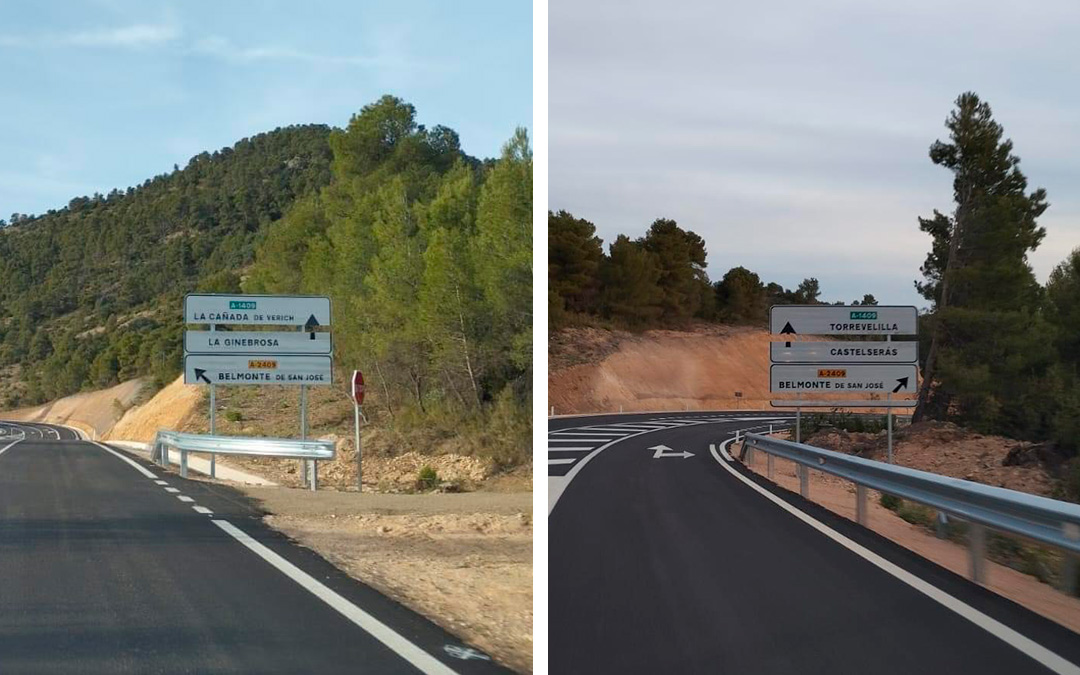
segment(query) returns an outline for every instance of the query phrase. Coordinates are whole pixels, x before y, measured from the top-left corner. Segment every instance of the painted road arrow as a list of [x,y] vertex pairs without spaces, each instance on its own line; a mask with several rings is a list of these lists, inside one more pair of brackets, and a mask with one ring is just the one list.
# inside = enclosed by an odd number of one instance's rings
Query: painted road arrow
[[654,459],[661,458],[672,458],[670,457],[688,458],[694,456],[694,453],[686,452],[676,452],[671,448],[665,445],[659,445],[648,448],[656,451],[653,456]]

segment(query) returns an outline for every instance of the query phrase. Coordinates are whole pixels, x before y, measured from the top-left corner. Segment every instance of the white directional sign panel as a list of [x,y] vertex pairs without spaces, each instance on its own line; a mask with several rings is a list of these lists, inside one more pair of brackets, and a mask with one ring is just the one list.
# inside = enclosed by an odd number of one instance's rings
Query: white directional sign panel
[[771,363],[916,363],[918,354],[918,343],[913,341],[876,342],[862,341],[796,342],[771,342],[770,347]]
[[824,335],[917,335],[917,309],[913,306],[874,306],[870,305],[854,306],[812,305],[773,305],[770,312],[770,331],[775,334]]
[[915,364],[822,365],[772,365],[770,369],[770,391],[781,393],[802,393],[807,392],[830,393],[846,393],[911,394],[917,391],[917,373]]
[[190,294],[185,297],[185,323],[192,324],[282,326],[302,326],[311,328],[331,325],[331,303],[327,296],[283,296]]
[[326,332],[268,332],[246,331],[185,331],[185,352],[193,354],[332,354],[332,341],[331,334]]
[[315,386],[332,384],[332,357],[313,355],[216,355],[190,354],[185,357],[185,384],[209,384],[222,386],[237,385],[302,385]]

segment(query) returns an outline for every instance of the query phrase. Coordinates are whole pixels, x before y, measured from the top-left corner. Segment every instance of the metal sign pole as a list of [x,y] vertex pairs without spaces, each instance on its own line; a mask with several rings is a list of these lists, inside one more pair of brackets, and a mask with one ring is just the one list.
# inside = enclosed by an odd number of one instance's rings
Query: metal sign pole
[[[893,422],[892,417],[891,394],[891,390],[887,390],[887,445],[888,443],[887,454],[888,463],[893,464]],[[892,336],[890,335],[886,335],[886,342],[892,342]]]
[[[210,435],[216,435],[216,388],[214,384],[210,384]],[[211,454],[210,461],[210,478],[216,478],[216,454]],[[214,332],[216,328],[212,323],[209,331]]]
[[[797,418],[796,433],[796,443],[801,443],[801,411],[802,407],[799,404],[796,411]],[[801,391],[797,395],[797,401],[801,401]]]
[[357,471],[357,486],[358,492],[362,492],[361,436],[360,405],[354,401],[355,431],[355,440]]

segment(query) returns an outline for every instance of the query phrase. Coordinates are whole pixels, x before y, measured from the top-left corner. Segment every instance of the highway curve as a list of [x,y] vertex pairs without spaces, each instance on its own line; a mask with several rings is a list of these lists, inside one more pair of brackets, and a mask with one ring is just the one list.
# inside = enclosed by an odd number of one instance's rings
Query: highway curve
[[309,550],[300,547],[261,524],[261,513],[239,492],[218,484],[187,480],[102,445],[81,440],[69,429],[38,424],[0,423],[0,644],[0,673],[488,673],[506,672],[427,620],[347,576]]
[[[760,427],[776,415],[769,413],[666,413],[549,420],[549,479],[554,505],[549,515],[549,660],[552,674],[593,673],[1080,673],[1080,636],[937,566],[860,527],[730,464],[709,446],[730,439],[737,428]],[[732,472],[741,475],[855,544],[847,548],[765,496]]]

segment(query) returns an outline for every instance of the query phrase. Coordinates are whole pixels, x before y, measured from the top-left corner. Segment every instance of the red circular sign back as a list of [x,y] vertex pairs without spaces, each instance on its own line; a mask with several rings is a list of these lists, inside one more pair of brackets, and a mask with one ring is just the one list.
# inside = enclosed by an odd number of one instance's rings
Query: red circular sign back
[[358,405],[362,405],[363,402],[365,389],[363,376],[360,370],[354,370],[352,378],[352,386],[351,393],[352,397]]

